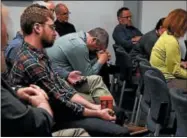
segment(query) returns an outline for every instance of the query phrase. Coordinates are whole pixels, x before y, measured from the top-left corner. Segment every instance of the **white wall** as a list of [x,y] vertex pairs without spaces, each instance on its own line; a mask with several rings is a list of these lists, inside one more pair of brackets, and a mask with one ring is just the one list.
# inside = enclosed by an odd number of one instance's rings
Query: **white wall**
[[[84,31],[88,31],[93,28],[97,27],[101,27],[107,30],[109,34],[110,37],[109,42],[109,48],[108,48],[112,55],[112,60],[114,63],[115,59],[114,53],[113,51],[112,44],[114,44],[114,42],[112,38],[112,33],[114,28],[117,24],[117,20],[116,13],[118,9],[122,7],[124,2],[122,1],[63,1],[63,3],[67,5],[71,13],[70,16],[70,22],[74,24],[77,31],[83,30]],[[11,25],[10,29],[12,33],[11,38],[12,40],[12,36],[15,36],[17,30],[19,30],[20,26],[19,21],[20,23],[20,15],[24,9],[24,8],[28,6],[33,2],[14,2],[14,4],[11,3],[13,2],[2,2],[7,5],[10,12],[10,17],[12,21],[12,25]],[[60,1],[53,1],[56,3],[62,2]]]
[[11,1],[3,1],[2,3],[6,5],[8,8],[9,13],[9,17],[8,28],[9,40],[13,39],[13,38],[16,34],[16,33],[20,28],[20,16],[25,8],[31,4],[32,4],[31,0],[30,2],[18,1],[15,2]]
[[145,33],[153,29],[155,26],[158,20],[163,17],[167,16],[169,12],[177,8],[181,8],[187,10],[187,1],[142,1],[142,7],[141,28],[142,33]]

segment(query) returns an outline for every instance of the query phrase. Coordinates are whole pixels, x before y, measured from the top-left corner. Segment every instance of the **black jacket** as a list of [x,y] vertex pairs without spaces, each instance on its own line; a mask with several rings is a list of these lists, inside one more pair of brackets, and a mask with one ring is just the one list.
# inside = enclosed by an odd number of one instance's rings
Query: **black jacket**
[[143,56],[148,60],[149,60],[151,53],[152,49],[154,45],[158,39],[159,37],[156,32],[156,30],[153,30],[149,32],[142,36],[140,40],[135,46],[130,53],[131,57],[134,58],[138,55],[142,56],[143,58]]
[[23,136],[51,136],[51,128],[53,123],[53,119],[52,118],[48,113],[47,111],[41,108],[35,108],[25,103],[18,98],[15,93],[3,79],[1,79],[1,136],[18,136],[16,137]]
[[58,32],[59,36],[62,36],[67,34],[76,32],[74,25],[70,23],[66,22],[62,23],[57,20],[55,21],[56,31]]

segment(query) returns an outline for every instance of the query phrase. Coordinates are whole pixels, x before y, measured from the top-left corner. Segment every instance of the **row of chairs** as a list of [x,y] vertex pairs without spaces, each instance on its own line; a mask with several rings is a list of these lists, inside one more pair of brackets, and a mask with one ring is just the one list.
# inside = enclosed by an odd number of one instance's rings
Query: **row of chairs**
[[[161,130],[170,129],[170,133],[173,134],[175,133],[175,128],[176,120],[175,111],[171,103],[170,94],[166,81],[162,73],[157,69],[153,67],[151,67],[150,63],[145,59],[140,57],[136,57],[139,63],[139,70],[140,76],[138,76],[135,71],[135,77],[132,70],[132,64],[131,59],[127,53],[123,50],[123,48],[116,45],[114,45],[115,55],[116,53],[116,64],[120,66],[120,71],[117,76],[118,77],[113,76],[113,81],[116,82],[111,85],[111,91],[113,91],[113,88],[117,85],[122,85],[121,89],[121,93],[120,97],[119,106],[121,106],[123,100],[123,96],[125,92],[129,90],[129,89],[125,88],[127,83],[134,84],[134,83],[139,85],[136,91],[136,96],[135,100],[132,114],[131,119],[131,123],[138,125],[139,123],[141,112],[143,112],[147,114],[146,121],[146,126],[150,132],[152,132],[154,136],[159,136]],[[177,121],[177,125],[179,124]],[[176,135],[180,135],[178,134],[176,133]],[[185,132],[184,130],[183,133]]]

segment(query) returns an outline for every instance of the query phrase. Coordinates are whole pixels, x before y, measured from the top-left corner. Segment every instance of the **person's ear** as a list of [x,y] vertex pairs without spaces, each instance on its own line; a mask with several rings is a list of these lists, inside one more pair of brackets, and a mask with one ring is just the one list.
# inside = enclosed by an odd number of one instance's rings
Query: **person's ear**
[[38,23],[34,25],[33,28],[36,34],[39,34],[41,32],[41,28],[40,23],[39,25]]
[[117,18],[119,22],[121,22],[121,18],[119,17]]
[[97,38],[95,37],[92,38],[92,43],[96,43],[97,42]]

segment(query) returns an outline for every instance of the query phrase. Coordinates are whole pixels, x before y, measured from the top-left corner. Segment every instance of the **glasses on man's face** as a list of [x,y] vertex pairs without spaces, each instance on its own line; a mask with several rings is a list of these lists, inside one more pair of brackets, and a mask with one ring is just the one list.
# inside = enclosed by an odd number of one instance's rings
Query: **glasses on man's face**
[[119,18],[124,18],[128,19],[128,18],[132,19],[132,16],[123,16]]
[[46,24],[46,23],[43,25],[48,25],[50,29],[51,28],[53,30],[57,29],[56,28],[55,24]]
[[66,13],[62,13],[59,15],[66,16],[70,14],[72,13],[70,12],[64,12]]

